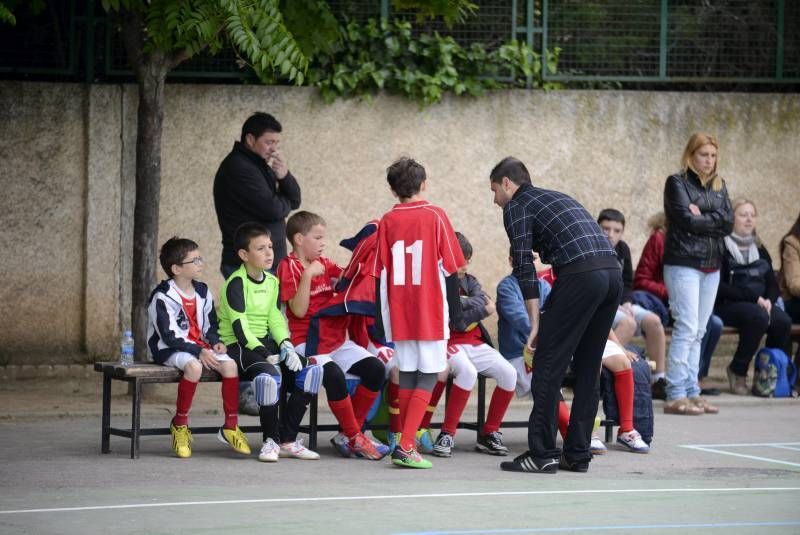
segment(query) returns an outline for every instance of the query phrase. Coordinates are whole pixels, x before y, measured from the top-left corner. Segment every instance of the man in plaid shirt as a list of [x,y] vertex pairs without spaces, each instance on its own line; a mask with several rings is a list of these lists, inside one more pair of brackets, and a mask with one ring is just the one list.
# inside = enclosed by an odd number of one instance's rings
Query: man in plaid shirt
[[[521,161],[509,156],[497,164],[489,176],[495,203],[503,209],[503,222],[513,250],[513,275],[518,279],[531,321],[531,329],[527,343],[527,350],[535,351],[532,384],[534,403],[529,421],[528,436],[529,450],[511,461],[500,463],[503,470],[533,473],[555,473],[559,468],[586,473],[591,457],[589,446],[599,398],[599,373],[603,351],[616,311],[622,289],[621,270],[611,243],[585,208],[566,194],[534,187],[527,169]],[[572,358],[576,376],[570,422],[562,453],[556,446],[557,418],[560,386]],[[538,252],[543,262],[552,265],[556,279],[540,320],[538,287],[532,251]]]

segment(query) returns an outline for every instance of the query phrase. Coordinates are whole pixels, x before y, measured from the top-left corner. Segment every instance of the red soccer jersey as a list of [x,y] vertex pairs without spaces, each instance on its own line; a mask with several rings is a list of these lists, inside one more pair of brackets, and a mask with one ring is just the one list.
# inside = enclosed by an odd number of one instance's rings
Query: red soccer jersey
[[475,346],[480,345],[485,343],[482,336],[481,329],[477,326],[472,329],[464,332],[452,331],[447,345],[457,345],[459,344]]
[[185,297],[181,292],[178,292],[181,298],[183,310],[186,315],[189,326],[188,336],[189,340],[204,348],[211,348],[202,338],[197,318],[197,305],[196,296],[189,298]]
[[387,340],[394,341],[416,340],[421,341],[446,340],[449,335],[449,317],[446,298],[445,277],[455,273],[458,268],[466,264],[451,224],[444,210],[426,201],[396,204],[379,222],[378,237],[378,251],[372,275],[381,278],[381,302],[384,327]]
[[[319,261],[325,266],[325,274],[312,278],[310,290],[309,306],[306,315],[300,318],[292,313],[291,309],[287,304],[286,311],[288,325],[291,335],[291,342],[295,345],[305,343],[311,317],[322,308],[334,296],[332,279],[339,279],[343,270],[327,257],[320,257]],[[280,301],[285,304],[296,295],[302,274],[305,268],[293,251],[278,264],[277,275],[280,282]]]

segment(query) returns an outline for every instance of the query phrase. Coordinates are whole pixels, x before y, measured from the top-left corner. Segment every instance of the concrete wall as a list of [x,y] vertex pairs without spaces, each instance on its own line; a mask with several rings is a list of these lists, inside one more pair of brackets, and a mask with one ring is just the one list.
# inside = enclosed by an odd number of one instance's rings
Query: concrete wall
[[[368,103],[354,100],[325,105],[312,89],[252,86],[172,85],[167,87],[163,151],[160,243],[176,233],[199,241],[206,259],[205,277],[216,294],[222,281],[218,273],[220,241],[211,195],[215,169],[238,137],[242,121],[254,110],[272,111],[284,125],[283,151],[303,188],[303,208],[321,213],[328,221],[330,257],[345,263],[348,256],[336,243],[391,206],[384,169],[396,157],[409,154],[422,162],[429,172],[428,198],[447,209],[456,228],[463,231],[476,247],[471,269],[490,292],[507,270],[507,244],[499,209],[492,205],[487,173],[500,158],[513,154],[527,163],[537,185],[563,190],[579,199],[593,214],[610,205],[623,211],[628,219],[626,238],[636,260],[647,236],[645,219],[661,208],[664,177],[676,170],[688,134],[699,129],[717,134],[721,143],[719,168],[733,194],[752,198],[760,209],[759,231],[774,257],[778,242],[800,209],[800,95],[560,91],[556,92],[504,91],[479,99],[451,99],[425,110],[401,98],[381,96]],[[85,351],[94,356],[116,351],[118,325],[127,323],[129,309],[136,96],[136,87],[0,83],[0,148],[3,195],[0,199],[1,302],[14,311],[0,337],[3,358],[16,363],[61,358],[51,350]]]

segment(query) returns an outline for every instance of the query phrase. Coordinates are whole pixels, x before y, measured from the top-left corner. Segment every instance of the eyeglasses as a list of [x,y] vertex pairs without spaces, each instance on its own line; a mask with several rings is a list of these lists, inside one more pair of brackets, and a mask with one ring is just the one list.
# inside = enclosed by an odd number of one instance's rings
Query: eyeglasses
[[202,265],[204,261],[202,257],[198,256],[189,261],[181,262],[180,265],[193,264],[197,266],[198,266]]

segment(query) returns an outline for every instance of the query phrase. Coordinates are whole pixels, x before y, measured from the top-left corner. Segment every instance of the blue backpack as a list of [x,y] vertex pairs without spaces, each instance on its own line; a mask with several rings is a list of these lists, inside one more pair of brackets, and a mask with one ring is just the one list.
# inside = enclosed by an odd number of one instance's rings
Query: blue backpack
[[793,393],[793,386],[797,378],[797,369],[785,353],[781,349],[764,347],[755,355],[755,369],[752,390],[753,395],[761,397],[791,397]]
[[[642,348],[634,345],[627,345],[626,348],[635,352],[641,357],[632,364],[634,383],[633,423],[636,430],[641,434],[642,438],[648,445],[652,442],[654,434],[654,419],[651,389],[651,371]],[[619,416],[616,395],[614,389],[614,374],[602,366],[601,379],[601,392],[603,404],[603,408],[606,418],[619,423]]]

